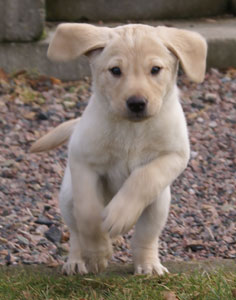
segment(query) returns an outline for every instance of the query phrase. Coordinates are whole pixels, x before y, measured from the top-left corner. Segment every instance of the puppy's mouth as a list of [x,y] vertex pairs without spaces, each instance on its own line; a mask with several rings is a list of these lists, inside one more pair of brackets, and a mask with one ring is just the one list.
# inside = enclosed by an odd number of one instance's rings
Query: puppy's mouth
[[146,120],[151,117],[145,112],[146,113],[132,113],[128,111],[127,115],[127,119],[132,122],[141,122]]

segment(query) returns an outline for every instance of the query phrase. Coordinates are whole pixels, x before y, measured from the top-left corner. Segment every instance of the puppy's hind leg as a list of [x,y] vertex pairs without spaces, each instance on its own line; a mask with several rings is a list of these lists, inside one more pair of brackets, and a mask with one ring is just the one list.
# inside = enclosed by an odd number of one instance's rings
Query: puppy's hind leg
[[135,274],[153,274],[162,275],[168,271],[160,262],[158,254],[158,243],[159,237],[164,226],[167,220],[170,202],[170,189],[171,188],[167,187],[158,198],[158,199],[146,208],[143,212],[138,221],[136,225],[134,236],[132,240],[133,259],[134,259]]
[[64,265],[62,270],[64,274],[71,275],[76,273],[83,274],[88,273],[85,263],[82,258],[80,245],[79,240],[79,233],[76,227],[76,221],[73,215],[73,203],[72,194],[71,177],[69,168],[67,166],[62,184],[59,198],[60,200],[60,207],[63,218],[69,229],[70,233],[70,250],[67,262]]

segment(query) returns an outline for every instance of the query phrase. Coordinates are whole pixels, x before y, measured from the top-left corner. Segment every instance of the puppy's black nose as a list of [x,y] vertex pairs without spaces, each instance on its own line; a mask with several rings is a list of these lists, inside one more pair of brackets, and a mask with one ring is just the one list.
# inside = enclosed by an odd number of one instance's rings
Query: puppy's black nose
[[133,113],[143,113],[145,111],[147,103],[147,100],[145,98],[141,98],[136,96],[133,96],[129,98],[128,99],[126,102],[128,109]]

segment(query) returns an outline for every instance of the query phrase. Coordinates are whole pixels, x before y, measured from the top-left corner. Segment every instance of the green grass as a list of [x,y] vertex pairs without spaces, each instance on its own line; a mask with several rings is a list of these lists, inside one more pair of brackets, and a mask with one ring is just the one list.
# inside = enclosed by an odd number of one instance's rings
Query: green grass
[[29,267],[25,268],[19,267],[13,267],[9,268],[0,268],[0,299],[3,300],[50,300],[54,299],[87,300],[100,300],[137,299],[141,300],[152,299],[174,299],[166,297],[171,291],[176,297],[176,299],[185,300],[231,300],[235,299],[236,287],[236,272],[212,271],[214,272],[198,271],[191,273],[172,274],[164,277],[150,276],[133,276],[130,272],[110,271],[102,275],[72,276],[63,276],[57,271],[40,267]]

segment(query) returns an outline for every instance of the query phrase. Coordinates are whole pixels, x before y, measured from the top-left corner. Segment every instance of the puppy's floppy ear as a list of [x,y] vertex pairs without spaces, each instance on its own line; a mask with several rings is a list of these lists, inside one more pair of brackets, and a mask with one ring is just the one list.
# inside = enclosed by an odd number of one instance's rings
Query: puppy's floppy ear
[[182,67],[188,77],[195,82],[202,82],[204,78],[206,66],[207,46],[205,39],[199,34],[195,32],[179,29],[160,26],[157,29],[160,36],[167,48],[173,53],[177,56],[180,61]]
[[53,60],[60,61],[66,61],[74,59],[93,50],[104,48],[108,41],[111,33],[111,29],[106,27],[99,27],[87,24],[66,23],[58,26],[55,34],[49,46],[48,53],[48,57]]

